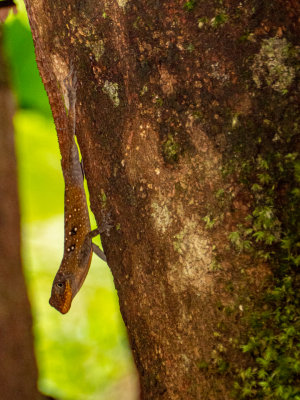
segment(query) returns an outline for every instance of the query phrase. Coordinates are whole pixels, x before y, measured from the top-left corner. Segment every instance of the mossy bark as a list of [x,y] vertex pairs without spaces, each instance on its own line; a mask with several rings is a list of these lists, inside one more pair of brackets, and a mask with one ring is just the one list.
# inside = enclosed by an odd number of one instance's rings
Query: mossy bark
[[[49,97],[58,133],[64,131],[67,123],[65,109],[68,103],[64,80],[72,69],[77,75],[76,133],[83,158],[93,212],[99,225],[105,213],[110,213],[114,226],[109,236],[103,235],[103,244],[118,292],[121,310],[127,329],[141,384],[141,398],[146,399],[199,399],[224,400],[232,398],[233,383],[240,370],[251,366],[251,358],[242,352],[240,346],[247,338],[248,318],[273,274],[269,262],[249,251],[237,237],[230,241],[230,233],[237,232],[255,205],[251,184],[243,179],[241,172],[247,160],[255,160],[259,154],[277,147],[275,132],[266,121],[282,124],[279,130],[288,130],[277,113],[283,111],[285,123],[290,124],[288,112],[293,114],[296,104],[295,57],[297,5],[292,2],[275,1],[269,6],[253,0],[243,4],[238,1],[151,1],[120,0],[63,2],[25,0],[34,39],[38,66]],[[292,132],[289,142],[282,137],[287,146],[293,146]],[[232,241],[239,245],[238,251],[232,245]]]

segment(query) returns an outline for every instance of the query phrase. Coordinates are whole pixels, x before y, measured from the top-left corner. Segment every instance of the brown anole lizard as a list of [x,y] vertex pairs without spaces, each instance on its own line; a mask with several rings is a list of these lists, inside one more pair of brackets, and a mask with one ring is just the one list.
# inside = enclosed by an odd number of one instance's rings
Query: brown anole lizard
[[61,162],[65,185],[64,214],[64,252],[61,264],[53,282],[51,296],[49,303],[55,308],[63,314],[69,311],[73,299],[81,287],[88,273],[91,262],[93,251],[101,258],[106,261],[104,253],[92,242],[92,238],[108,230],[111,227],[105,222],[101,227],[91,231],[89,216],[84,185],[84,179],[75,138],[76,110],[75,112],[77,79],[72,67],[71,72],[65,81],[68,93],[69,105],[66,134],[63,141],[60,141],[60,149],[62,158]]

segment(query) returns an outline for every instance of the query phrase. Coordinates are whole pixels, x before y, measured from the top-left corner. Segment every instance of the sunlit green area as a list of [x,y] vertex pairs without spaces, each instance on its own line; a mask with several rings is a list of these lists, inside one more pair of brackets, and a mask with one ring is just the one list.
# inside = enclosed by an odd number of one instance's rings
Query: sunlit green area
[[5,24],[5,51],[10,65],[12,86],[15,96],[18,109],[14,118],[18,162],[20,197],[22,218],[23,262],[34,320],[35,345],[40,377],[39,386],[41,391],[56,398],[77,400],[88,399],[134,399],[135,375],[124,326],[120,315],[117,296],[110,271],[105,263],[94,257],[89,274],[80,292],[75,299],[69,314],[61,315],[48,304],[53,279],[60,263],[63,251],[63,196],[64,186],[60,164],[60,157],[57,139],[47,98],[36,66],[32,40],[24,7],[20,4],[18,16],[10,16]]

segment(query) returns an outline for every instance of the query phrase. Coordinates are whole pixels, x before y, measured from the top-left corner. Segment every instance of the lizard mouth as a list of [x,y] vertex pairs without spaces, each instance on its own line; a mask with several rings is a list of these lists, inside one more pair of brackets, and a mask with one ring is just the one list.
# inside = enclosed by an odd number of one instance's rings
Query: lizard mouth
[[66,280],[65,285],[64,292],[61,294],[52,293],[49,303],[52,306],[57,310],[63,314],[66,314],[69,310],[71,306],[72,300],[72,289],[68,280]]

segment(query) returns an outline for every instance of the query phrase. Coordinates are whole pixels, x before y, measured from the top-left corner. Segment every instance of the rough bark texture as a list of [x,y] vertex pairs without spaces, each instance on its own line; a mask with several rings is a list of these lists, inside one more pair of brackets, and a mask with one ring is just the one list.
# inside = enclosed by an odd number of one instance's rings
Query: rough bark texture
[[[230,400],[233,382],[239,370],[249,365],[249,358],[239,349],[248,328],[245,311],[250,312],[272,272],[267,263],[243,251],[237,251],[230,245],[229,236],[250,212],[254,200],[249,187],[240,180],[240,163],[233,162],[257,156],[262,146],[270,148],[276,144],[266,120],[274,120],[296,104],[294,79],[295,71],[285,52],[296,43],[297,3],[292,1],[202,1],[150,1],[123,0],[54,2],[50,0],[25,0],[34,39],[38,66],[49,97],[58,133],[66,127],[65,105],[68,101],[63,81],[73,67],[78,78],[76,133],[83,158],[93,212],[99,225],[104,213],[111,212],[114,227],[109,236],[103,236],[103,244],[118,292],[121,310],[128,332],[141,383],[141,398],[146,399],[199,399]],[[274,59],[282,61],[277,69],[272,67]]]
[[2,57],[2,32],[0,26],[0,194],[1,198],[0,207],[0,338],[0,357],[1,363],[0,374],[1,398],[8,400],[24,399],[29,400],[40,399],[37,389],[37,368],[34,354],[31,315],[22,268],[20,252],[20,218],[18,196],[16,161],[14,145],[13,115],[15,107],[11,92],[8,86],[7,70]]

